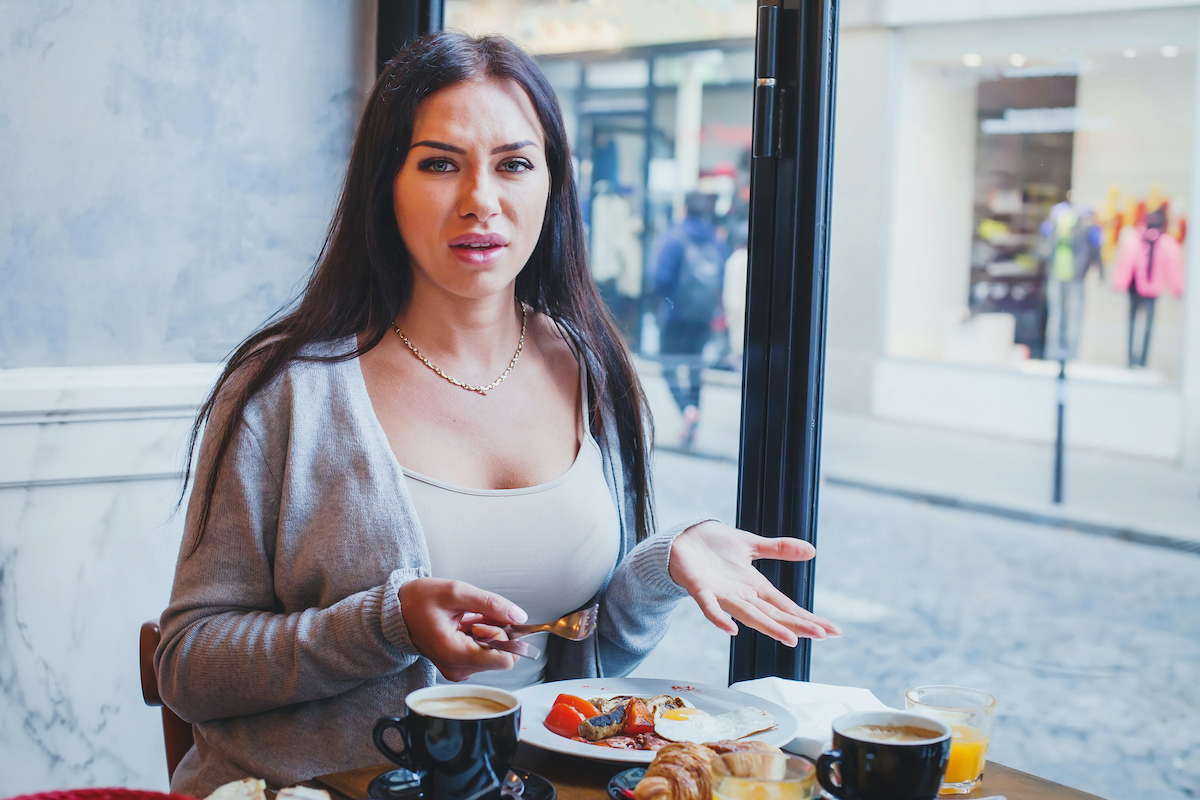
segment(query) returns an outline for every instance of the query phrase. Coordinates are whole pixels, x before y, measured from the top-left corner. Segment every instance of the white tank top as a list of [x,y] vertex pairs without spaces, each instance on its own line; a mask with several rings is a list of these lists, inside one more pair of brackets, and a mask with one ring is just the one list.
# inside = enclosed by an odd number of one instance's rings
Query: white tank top
[[[517,489],[485,490],[454,486],[404,469],[407,484],[427,541],[433,577],[460,580],[503,596],[527,611],[531,623],[550,622],[581,607],[597,593],[615,565],[620,546],[620,526],[613,499],[604,476],[601,452],[590,431],[586,379],[581,367],[583,439],[574,462],[564,474],[549,483]],[[524,638],[543,653],[540,659],[519,658],[513,670],[479,672],[465,682],[514,689],[542,682],[546,660],[547,632]],[[438,683],[448,681],[438,674]]]

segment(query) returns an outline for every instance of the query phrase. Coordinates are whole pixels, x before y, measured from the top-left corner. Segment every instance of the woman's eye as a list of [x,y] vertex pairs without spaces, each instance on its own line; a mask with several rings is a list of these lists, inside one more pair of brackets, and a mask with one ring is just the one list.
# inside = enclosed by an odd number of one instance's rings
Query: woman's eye
[[533,169],[533,165],[528,161],[524,159],[511,159],[501,163],[499,170],[506,172],[521,172]]
[[455,166],[452,161],[442,158],[433,158],[420,162],[420,170],[438,173],[446,173],[454,170]]

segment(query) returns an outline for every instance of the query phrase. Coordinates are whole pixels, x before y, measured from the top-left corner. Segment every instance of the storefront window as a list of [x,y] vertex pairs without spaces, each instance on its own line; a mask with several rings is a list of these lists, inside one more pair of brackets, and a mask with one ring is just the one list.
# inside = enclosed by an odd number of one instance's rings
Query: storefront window
[[814,644],[811,676],[818,682],[867,686],[889,705],[902,705],[904,690],[920,684],[951,683],[982,688],[998,697],[990,759],[1103,796],[1191,797],[1200,789],[1199,739],[1174,733],[1200,709],[1180,668],[1200,656],[1195,633],[1200,543],[1200,316],[1190,219],[1196,207],[1197,9],[1145,10],[1132,3],[1081,2],[1058,4],[1059,17],[1024,3],[1003,20],[945,5],[942,18],[895,4],[887,14],[845,14],[840,34],[816,610],[847,625],[844,640]]

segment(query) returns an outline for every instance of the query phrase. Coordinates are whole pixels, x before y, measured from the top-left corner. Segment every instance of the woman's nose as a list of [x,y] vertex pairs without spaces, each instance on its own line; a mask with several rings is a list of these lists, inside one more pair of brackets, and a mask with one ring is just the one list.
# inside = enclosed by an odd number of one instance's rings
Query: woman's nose
[[489,170],[482,169],[469,173],[463,187],[463,192],[460,202],[460,215],[465,216],[475,216],[478,220],[483,221],[499,213],[501,209],[497,185]]

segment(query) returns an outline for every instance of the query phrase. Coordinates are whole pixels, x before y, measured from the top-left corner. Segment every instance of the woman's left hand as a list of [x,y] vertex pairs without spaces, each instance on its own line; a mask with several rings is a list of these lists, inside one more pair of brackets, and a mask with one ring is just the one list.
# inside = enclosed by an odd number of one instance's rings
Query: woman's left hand
[[734,619],[789,646],[795,646],[800,636],[818,639],[843,635],[838,626],[802,608],[772,585],[752,564],[754,560],[766,558],[793,561],[804,561],[815,557],[816,549],[804,540],[789,537],[765,538],[712,520],[688,528],[674,540],[669,561],[670,577],[692,596],[708,619],[719,628],[733,636],[738,632]]

